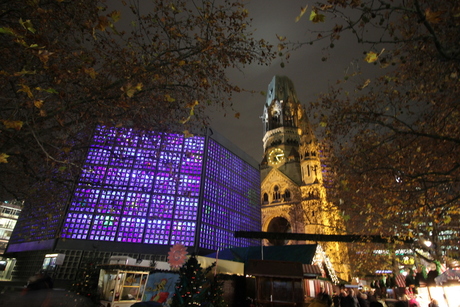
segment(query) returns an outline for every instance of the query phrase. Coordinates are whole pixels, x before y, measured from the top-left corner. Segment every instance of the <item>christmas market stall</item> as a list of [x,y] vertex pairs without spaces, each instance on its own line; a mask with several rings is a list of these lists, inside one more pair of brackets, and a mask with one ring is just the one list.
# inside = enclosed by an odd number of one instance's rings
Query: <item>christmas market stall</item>
[[99,276],[98,289],[101,299],[101,303],[103,306],[118,307],[128,307],[137,302],[140,302],[144,300],[144,295],[148,282],[150,272],[152,269],[150,261],[137,261],[136,259],[124,256],[112,256],[108,264],[99,266],[101,267]]

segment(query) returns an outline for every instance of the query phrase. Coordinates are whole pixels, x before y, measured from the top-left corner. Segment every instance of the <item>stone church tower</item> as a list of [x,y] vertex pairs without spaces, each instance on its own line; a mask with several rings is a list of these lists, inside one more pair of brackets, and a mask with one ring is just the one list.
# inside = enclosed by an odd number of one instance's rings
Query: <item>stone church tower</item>
[[[298,100],[292,81],[288,78],[283,76],[275,76],[269,85],[262,119],[264,127],[264,135],[263,139],[264,155],[260,168],[261,172],[262,218],[262,231],[268,232],[322,234],[335,234],[344,233],[338,210],[332,203],[327,202],[326,195],[325,181],[327,169],[323,164],[326,160],[325,149],[317,140],[310,125],[305,111]],[[343,265],[349,261],[343,257],[348,253],[343,243],[331,242],[318,242],[329,257],[338,276],[347,281],[349,272],[348,265]],[[317,242],[278,240],[270,240],[264,239],[264,245],[283,245],[313,243]]]

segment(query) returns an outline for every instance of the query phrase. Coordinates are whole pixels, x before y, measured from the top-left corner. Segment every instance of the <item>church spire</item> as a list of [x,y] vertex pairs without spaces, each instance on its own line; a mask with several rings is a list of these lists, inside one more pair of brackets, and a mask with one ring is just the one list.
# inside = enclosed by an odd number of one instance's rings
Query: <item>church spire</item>
[[267,98],[264,108],[264,113],[262,117],[264,128],[264,133],[279,127],[299,127],[299,116],[298,112],[300,109],[300,105],[294,87],[293,83],[288,77],[282,76],[275,76],[270,83],[268,87]]

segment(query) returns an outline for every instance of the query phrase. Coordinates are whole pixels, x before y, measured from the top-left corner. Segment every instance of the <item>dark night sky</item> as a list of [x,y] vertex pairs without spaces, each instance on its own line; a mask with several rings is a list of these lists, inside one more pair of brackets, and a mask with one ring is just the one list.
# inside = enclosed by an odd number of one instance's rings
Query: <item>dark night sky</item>
[[[266,97],[261,95],[261,91],[266,92],[269,84],[274,75],[285,75],[293,81],[299,99],[302,104],[312,103],[321,92],[326,92],[330,86],[336,84],[336,80],[343,79],[346,74],[356,70],[357,66],[371,73],[377,69],[363,61],[364,57],[365,46],[359,45],[350,34],[342,36],[333,49],[324,53],[323,47],[329,45],[327,41],[309,46],[305,46],[292,54],[289,62],[282,68],[280,59],[274,61],[270,67],[254,65],[244,68],[243,72],[237,71],[229,71],[230,78],[240,87],[258,92],[255,94],[241,93],[233,96],[234,109],[241,114],[238,120],[234,117],[235,111],[230,110],[222,111],[217,109],[211,113],[212,122],[211,127],[224,136],[251,156],[258,162],[262,161],[263,153],[262,137],[263,137],[261,117],[263,111],[263,107]],[[252,20],[252,28],[256,30],[255,37],[266,39],[276,46],[277,42],[276,35],[285,36],[292,41],[305,41],[308,36],[316,37],[317,33],[311,32],[326,27],[332,28],[335,23],[331,22],[320,24],[314,24],[309,21],[311,5],[298,23],[294,20],[299,14],[301,8],[308,4],[306,0],[249,0],[245,2]],[[366,75],[361,75],[352,81],[347,81],[349,88],[355,88],[358,83],[367,79]],[[328,55],[328,60],[324,62],[320,59],[325,55]],[[309,119],[314,120],[311,114]]]

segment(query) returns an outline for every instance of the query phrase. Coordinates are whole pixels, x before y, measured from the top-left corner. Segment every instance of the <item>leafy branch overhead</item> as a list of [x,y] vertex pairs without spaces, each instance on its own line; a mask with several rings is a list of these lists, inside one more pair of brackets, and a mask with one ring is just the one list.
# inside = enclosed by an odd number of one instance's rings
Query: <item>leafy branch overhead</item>
[[[30,184],[50,180],[71,181],[78,171],[77,162],[83,151],[86,139],[96,124],[152,129],[180,129],[188,133],[208,122],[202,111],[208,105],[229,106],[232,93],[242,90],[229,81],[226,74],[227,68],[240,67],[254,63],[267,66],[275,56],[267,41],[253,39],[247,10],[238,1],[186,0],[116,1],[29,1],[21,0],[0,3],[0,36],[2,40],[0,78],[0,95],[2,102],[0,109],[0,196],[6,199],[26,196]],[[77,169],[60,168],[55,164],[67,164],[75,161]],[[56,174],[55,169],[61,169],[64,174]]]
[[[460,3],[456,1],[411,0],[402,2],[386,1],[334,0],[317,2],[311,9],[310,19],[298,24],[312,27],[315,22],[322,21],[321,29],[301,43],[291,44],[295,48],[304,48],[323,40],[329,42],[328,49],[340,43],[346,44],[342,37],[353,37],[365,51],[356,51],[356,57],[366,65],[373,64],[381,68],[378,76],[364,80],[353,90],[348,75],[308,107],[328,143],[334,144],[334,155],[332,168],[335,174],[335,185],[329,195],[347,217],[347,227],[353,233],[368,233],[371,228],[375,234],[404,236],[415,240],[413,250],[429,261],[459,258],[459,253],[453,248],[459,240],[460,194],[460,111],[459,107],[460,87],[459,79],[460,71]],[[424,245],[426,241],[433,242],[431,246]]]

